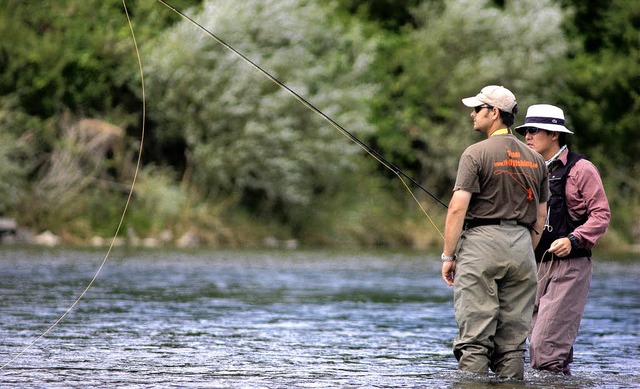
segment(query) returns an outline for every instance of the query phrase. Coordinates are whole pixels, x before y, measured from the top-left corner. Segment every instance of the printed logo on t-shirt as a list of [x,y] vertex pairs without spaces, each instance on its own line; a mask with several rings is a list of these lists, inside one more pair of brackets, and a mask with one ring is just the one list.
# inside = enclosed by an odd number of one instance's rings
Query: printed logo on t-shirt
[[527,195],[527,200],[532,201],[534,200],[533,189],[528,186],[527,180],[522,180],[522,177],[528,177],[530,182],[534,181],[533,177],[525,172],[514,169],[512,168],[522,168],[535,169],[539,168],[539,164],[534,161],[523,159],[519,151],[515,151],[507,150],[507,156],[504,160],[498,161],[494,163],[494,175],[507,174],[520,186],[524,189]]

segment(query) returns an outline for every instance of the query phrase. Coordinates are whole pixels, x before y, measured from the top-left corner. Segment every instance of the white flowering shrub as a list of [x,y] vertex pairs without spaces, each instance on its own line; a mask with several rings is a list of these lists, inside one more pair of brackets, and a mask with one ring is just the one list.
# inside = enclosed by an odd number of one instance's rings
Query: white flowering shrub
[[[260,207],[269,210],[274,207],[309,205],[315,194],[336,189],[347,173],[358,170],[356,155],[361,153],[359,148],[288,93],[188,21],[183,21],[144,48],[143,60],[150,116],[157,126],[155,135],[160,141],[179,140],[185,142],[191,176],[189,184],[205,196],[235,196],[239,199],[258,202]],[[375,52],[375,43],[367,39],[357,25],[344,26],[332,17],[331,8],[316,1],[295,0],[217,0],[205,2],[203,9],[189,15],[205,28],[236,49],[357,136],[362,137],[373,131],[367,123],[367,100],[376,93],[376,86],[365,79]]]

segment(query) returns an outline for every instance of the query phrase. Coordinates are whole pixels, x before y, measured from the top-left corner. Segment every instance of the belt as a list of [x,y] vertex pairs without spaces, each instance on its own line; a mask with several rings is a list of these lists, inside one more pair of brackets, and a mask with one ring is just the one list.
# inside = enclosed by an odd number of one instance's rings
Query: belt
[[516,225],[523,226],[529,229],[531,228],[531,225],[512,219],[485,218],[477,218],[475,219],[466,219],[464,223],[463,228],[465,230],[476,227],[480,226],[493,225]]

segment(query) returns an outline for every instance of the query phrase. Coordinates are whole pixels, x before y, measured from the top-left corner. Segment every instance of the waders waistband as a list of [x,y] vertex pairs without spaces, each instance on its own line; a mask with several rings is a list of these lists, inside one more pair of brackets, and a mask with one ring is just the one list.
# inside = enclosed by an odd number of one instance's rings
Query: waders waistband
[[525,227],[530,230],[531,226],[530,225],[513,219],[506,219],[488,218],[469,219],[465,220],[463,227],[464,230],[480,226],[493,225],[517,225]]

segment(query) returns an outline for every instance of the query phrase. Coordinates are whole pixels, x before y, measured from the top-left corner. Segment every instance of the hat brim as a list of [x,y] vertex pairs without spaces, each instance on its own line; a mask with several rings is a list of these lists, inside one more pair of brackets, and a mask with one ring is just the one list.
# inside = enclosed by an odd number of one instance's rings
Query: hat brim
[[565,127],[561,125],[542,123],[527,123],[529,124],[522,125],[515,128],[515,131],[524,136],[527,128],[536,128],[543,129],[549,131],[566,133],[571,134],[575,134]]
[[475,96],[474,97],[470,97],[462,99],[462,102],[465,106],[473,108],[474,107],[483,105],[485,103],[481,101]]

